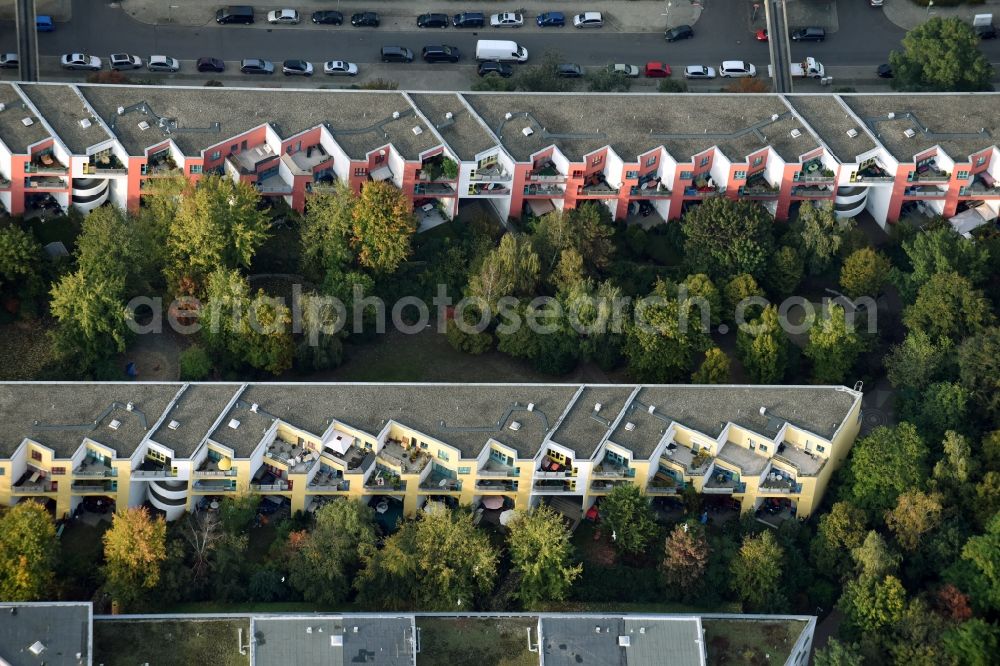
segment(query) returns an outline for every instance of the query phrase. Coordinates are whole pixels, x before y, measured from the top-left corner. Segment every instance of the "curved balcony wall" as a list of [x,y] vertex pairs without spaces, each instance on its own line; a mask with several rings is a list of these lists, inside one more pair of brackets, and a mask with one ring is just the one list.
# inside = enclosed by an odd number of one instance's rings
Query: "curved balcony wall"
[[85,178],[87,179],[74,179],[72,187],[72,202],[75,207],[86,214],[106,202],[110,193],[110,181],[106,179]]
[[184,487],[181,491],[182,495],[180,498],[166,496],[165,492],[177,492],[175,491],[161,491],[160,486],[160,482],[150,482],[148,488],[148,501],[155,507],[165,512],[167,521],[175,520],[181,517],[186,510],[187,504],[187,497],[186,482],[181,482]]
[[868,188],[855,186],[840,187],[836,190],[834,210],[838,218],[854,217],[866,208],[868,192]]

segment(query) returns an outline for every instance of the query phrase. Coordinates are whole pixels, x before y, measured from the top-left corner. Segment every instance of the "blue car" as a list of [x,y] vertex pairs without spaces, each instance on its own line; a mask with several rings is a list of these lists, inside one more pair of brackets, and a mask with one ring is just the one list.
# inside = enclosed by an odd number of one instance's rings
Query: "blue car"
[[50,32],[55,30],[55,26],[52,17],[47,15],[36,15],[36,30],[39,32]]
[[561,12],[546,12],[537,16],[536,20],[538,27],[563,27],[565,24],[565,15]]

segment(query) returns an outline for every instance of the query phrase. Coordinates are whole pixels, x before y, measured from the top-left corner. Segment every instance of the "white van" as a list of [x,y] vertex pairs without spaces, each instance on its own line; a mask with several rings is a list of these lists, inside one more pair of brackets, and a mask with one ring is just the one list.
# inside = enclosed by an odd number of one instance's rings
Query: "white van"
[[752,77],[756,76],[756,69],[753,64],[742,61],[724,61],[719,69],[719,75],[724,78],[735,77]]
[[516,42],[507,40],[478,40],[476,48],[476,57],[477,61],[488,61],[517,62],[522,63],[528,60],[528,53],[526,48],[519,46]]

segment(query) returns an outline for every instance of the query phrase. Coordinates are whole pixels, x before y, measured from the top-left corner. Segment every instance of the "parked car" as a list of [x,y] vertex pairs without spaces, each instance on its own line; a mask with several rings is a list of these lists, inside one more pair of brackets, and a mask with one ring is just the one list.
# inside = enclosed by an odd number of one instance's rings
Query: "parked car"
[[109,65],[112,70],[130,70],[142,68],[143,64],[142,59],[138,56],[131,55],[126,53],[118,53],[116,54],[111,54],[109,58]]
[[692,27],[689,25],[681,25],[672,28],[668,28],[665,32],[665,40],[668,42],[673,42],[684,39],[692,38],[694,34]]
[[150,55],[147,66],[149,71],[162,72],[167,72],[171,73],[179,71],[180,67],[179,61],[175,58],[163,55]]
[[805,27],[797,30],[791,33],[790,38],[793,41],[808,41],[821,42],[825,40],[825,29],[821,27]]
[[561,27],[565,26],[565,15],[561,12],[545,12],[538,15],[536,19],[536,22],[539,27]]
[[225,71],[225,63],[221,59],[210,57],[202,57],[197,60],[196,66],[197,72],[221,72]]
[[61,65],[64,69],[71,70],[82,70],[97,71],[102,68],[102,62],[100,58],[82,53],[70,53],[61,56]]
[[645,76],[649,78],[663,78],[670,77],[672,72],[670,66],[662,62],[652,61],[645,64]]
[[690,79],[713,79],[716,75],[715,69],[711,67],[702,65],[689,65],[685,67],[684,74],[685,78]]
[[300,23],[300,16],[298,11],[294,9],[271,10],[267,16],[268,23],[273,24],[285,24],[292,25]]
[[239,5],[235,6],[230,6],[219,9],[216,14],[216,22],[220,24],[252,24],[254,21],[254,9],[250,6]]
[[720,76],[724,78],[729,78],[752,77],[756,75],[756,69],[753,64],[742,61],[724,61],[721,65],[719,72]]
[[19,57],[17,53],[0,53],[0,68],[19,68]]
[[561,77],[570,78],[579,78],[583,76],[583,70],[580,65],[572,63],[564,63],[557,66],[557,75]]
[[471,27],[480,28],[485,26],[485,14],[478,12],[464,12],[453,15],[453,25],[456,27]]
[[385,63],[393,62],[402,63],[408,63],[413,61],[414,57],[413,52],[409,49],[405,47],[395,46],[383,46],[381,49],[381,61]]
[[504,78],[508,78],[514,74],[513,66],[507,63],[502,63],[498,61],[483,61],[478,68],[478,75],[481,77],[491,73],[495,73]]
[[877,67],[876,73],[879,78],[893,78],[893,71],[891,65],[887,64],[882,64]]
[[313,73],[313,65],[306,61],[299,59],[290,59],[284,61],[282,64],[282,73],[286,76],[311,76]]
[[980,25],[975,27],[975,31],[978,37],[983,40],[990,39],[995,39],[997,36],[997,32],[995,26],[991,25]]
[[608,67],[609,72],[613,74],[621,74],[630,78],[637,78],[640,73],[640,69],[637,65],[623,64],[619,63],[610,65]]
[[427,45],[422,50],[422,57],[426,62],[431,63],[447,62],[452,63],[458,62],[461,56],[460,50],[456,47],[447,45]]
[[603,26],[603,18],[601,12],[586,12],[574,16],[573,23],[575,28],[599,28]]
[[242,59],[240,65],[240,72],[247,74],[274,74],[274,64],[269,61],[261,59]]
[[884,0],[869,0],[869,3],[871,7],[882,7],[884,2]]
[[325,61],[323,68],[325,75],[339,75],[356,76],[358,72],[358,66],[354,63],[343,61],[334,61]]
[[756,40],[765,42],[769,41],[768,29],[762,28],[756,31],[755,36]]
[[523,24],[523,15],[518,13],[507,12],[505,13],[493,14],[490,19],[490,25],[495,28],[500,27],[520,28]]
[[55,30],[54,22],[51,16],[47,15],[36,15],[36,32],[51,32]]
[[417,16],[417,26],[421,28],[447,28],[450,22],[448,15],[441,13],[427,13]]
[[342,25],[343,21],[343,15],[341,12],[333,10],[322,10],[313,12],[311,19],[311,23],[322,25]]
[[379,15],[375,12],[360,12],[351,16],[351,24],[356,27],[378,27],[380,23]]

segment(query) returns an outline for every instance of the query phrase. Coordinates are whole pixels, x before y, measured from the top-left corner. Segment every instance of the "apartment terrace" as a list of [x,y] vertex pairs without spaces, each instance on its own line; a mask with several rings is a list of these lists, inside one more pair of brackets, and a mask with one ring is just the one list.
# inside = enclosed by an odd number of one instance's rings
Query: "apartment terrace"
[[768,464],[769,459],[748,449],[733,443],[727,441],[721,448],[717,458],[739,469],[741,473],[747,476],[758,476],[764,471]]
[[795,476],[792,473],[773,467],[761,481],[759,485],[759,490],[767,492],[790,493],[796,493],[801,492],[802,484],[796,482]]
[[276,171],[262,179],[259,179],[255,184],[256,189],[262,194],[267,195],[291,195],[293,190],[292,184],[283,179]]
[[779,445],[775,458],[787,462],[798,470],[799,474],[805,476],[814,476],[818,474],[826,462],[825,458],[806,451],[802,448],[785,443]]
[[566,179],[566,175],[561,173],[551,160],[545,160],[536,164],[526,175],[526,181],[534,183],[563,183]]
[[224,455],[217,458],[206,456],[194,473],[194,478],[215,478],[232,477],[237,475],[237,469],[232,466],[232,460]]
[[739,192],[742,195],[757,197],[771,198],[779,196],[779,188],[770,184],[764,175],[762,171],[750,176],[745,183],[740,187]]
[[87,494],[91,493],[102,494],[117,492],[117,481],[111,480],[102,481],[90,480],[74,480],[71,485],[71,491],[75,494]]
[[726,494],[741,493],[745,491],[745,483],[741,481],[740,474],[732,470],[716,465],[711,474],[704,484],[702,492],[706,494]]
[[405,447],[398,440],[388,439],[378,454],[378,458],[392,466],[399,468],[403,474],[419,474],[429,464],[430,459],[427,453],[413,446]]
[[424,481],[420,482],[419,489],[436,492],[457,492],[462,490],[462,481],[446,474],[434,468]]
[[908,182],[928,182],[949,183],[951,174],[941,169],[937,168],[935,161],[932,159],[918,164],[917,168],[909,174]]
[[365,489],[376,490],[381,493],[398,492],[405,492],[407,488],[407,481],[401,479],[398,473],[389,468],[377,463],[375,471],[364,484]]
[[832,183],[836,180],[834,172],[824,166],[821,157],[814,157],[803,163],[801,170],[796,173],[794,180],[795,182],[816,183]]
[[506,464],[490,456],[485,463],[479,470],[478,475],[482,477],[515,477],[519,476],[519,468],[515,466]]
[[654,171],[639,178],[638,183],[630,188],[630,195],[635,198],[644,198],[667,197],[671,196],[671,191]]
[[971,184],[962,188],[962,192],[969,195],[988,194],[1000,194],[1000,186],[992,176],[985,172],[981,172],[976,174]]
[[316,144],[288,154],[289,158],[299,170],[306,172],[313,172],[319,166],[331,162],[333,158],[329,155],[321,144]]
[[834,188],[825,186],[800,186],[792,188],[791,192],[792,196],[807,198],[814,198],[823,199],[830,198],[834,193]]
[[181,172],[169,149],[163,149],[152,154],[147,158],[147,162],[141,167],[141,174],[145,176],[164,176],[179,175]]
[[712,457],[704,448],[695,453],[688,447],[671,442],[665,449],[663,459],[680,465],[684,470],[685,475],[690,476],[699,476],[704,474],[707,470],[712,461]]
[[471,182],[507,182],[511,181],[513,176],[497,160],[484,166],[479,166],[471,173],[469,178]]
[[323,465],[307,486],[307,490],[311,492],[321,492],[328,491],[345,492],[350,490],[350,481],[343,478],[343,472]]
[[105,459],[104,462],[90,456],[86,456],[81,464],[76,467],[73,471],[73,477],[90,478],[117,477],[117,470],[111,466],[110,459]]
[[67,166],[61,163],[55,155],[53,151],[50,149],[32,155],[30,162],[25,163],[24,168],[25,173],[32,174],[65,174],[67,171]]
[[318,453],[301,444],[288,442],[278,437],[267,448],[265,456],[288,467],[289,473],[304,473],[308,471],[319,457]]
[[90,156],[88,162],[84,164],[83,171],[84,175],[123,175],[127,174],[127,168],[111,149],[106,149]]

